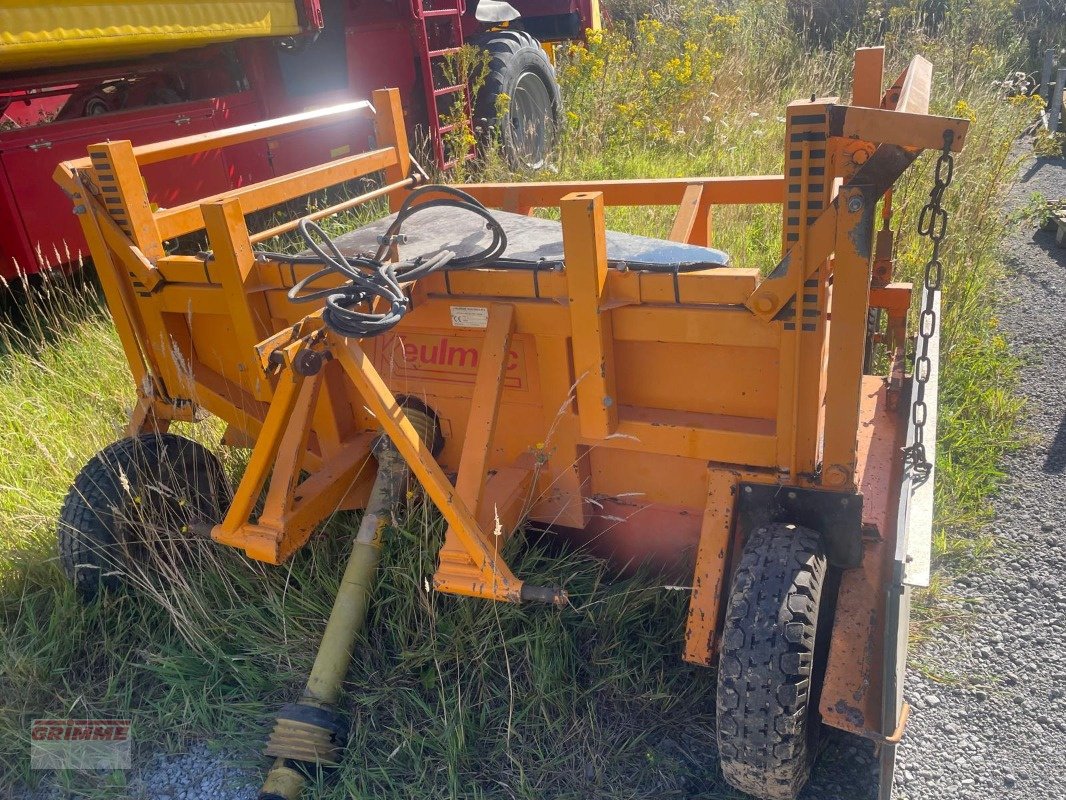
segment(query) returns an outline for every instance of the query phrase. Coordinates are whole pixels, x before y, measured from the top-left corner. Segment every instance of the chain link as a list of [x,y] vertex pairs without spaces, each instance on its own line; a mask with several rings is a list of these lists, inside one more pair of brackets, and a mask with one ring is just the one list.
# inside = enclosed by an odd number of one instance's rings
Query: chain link
[[954,160],[951,149],[954,138],[954,132],[948,129],[944,133],[944,145],[936,163],[934,182],[929,199],[920,214],[918,224],[919,235],[929,238],[932,244],[932,251],[924,272],[924,297],[918,325],[918,354],[915,360],[913,381],[918,385],[911,411],[911,419],[914,429],[914,442],[904,450],[905,462],[922,480],[930,474],[933,465],[928,460],[924,440],[924,430],[928,415],[925,393],[932,369],[929,353],[930,343],[936,331],[938,323],[934,302],[936,292],[941,289],[943,274],[940,250],[948,228],[948,212],[942,206],[943,197],[953,178]]

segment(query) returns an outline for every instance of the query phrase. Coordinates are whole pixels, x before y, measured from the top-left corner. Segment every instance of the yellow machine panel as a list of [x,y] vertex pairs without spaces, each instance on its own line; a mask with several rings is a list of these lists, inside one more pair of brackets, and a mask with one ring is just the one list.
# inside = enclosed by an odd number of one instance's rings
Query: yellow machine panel
[[0,70],[38,69],[42,67],[116,60],[254,37],[294,35],[302,31],[295,2],[237,0],[233,2],[135,0],[131,2],[88,2],[73,0],[66,2],[40,3],[33,0],[6,0],[0,3]]

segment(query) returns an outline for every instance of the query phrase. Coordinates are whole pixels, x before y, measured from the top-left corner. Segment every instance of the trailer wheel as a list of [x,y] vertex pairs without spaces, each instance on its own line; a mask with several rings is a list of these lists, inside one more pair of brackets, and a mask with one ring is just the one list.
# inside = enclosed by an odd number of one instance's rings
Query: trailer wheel
[[735,787],[765,800],[792,800],[807,781],[816,744],[819,723],[811,696],[816,696],[815,642],[826,563],[817,532],[791,525],[775,524],[750,533],[730,589],[720,652],[717,694],[717,733],[722,767],[726,780]]
[[[487,132],[496,134],[508,163],[517,168],[537,169],[544,165],[554,144],[560,119],[561,98],[553,67],[537,39],[528,33],[518,30],[500,30],[479,37],[474,43],[489,53],[488,71],[483,85],[478,92],[475,104],[475,119],[487,121]],[[498,112],[505,109],[501,120]]]
[[219,523],[231,499],[231,490],[218,458],[201,445],[178,435],[152,433],[124,439],[109,445],[95,455],[77,476],[65,499],[56,528],[61,565],[83,599],[92,599],[102,587],[112,591],[170,568],[179,568],[195,525]]

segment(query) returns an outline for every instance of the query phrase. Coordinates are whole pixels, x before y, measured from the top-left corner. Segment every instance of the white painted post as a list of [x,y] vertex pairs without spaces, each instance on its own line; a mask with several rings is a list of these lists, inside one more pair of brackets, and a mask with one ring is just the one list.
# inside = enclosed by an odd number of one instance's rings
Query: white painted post
[[1038,93],[1050,105],[1051,82],[1055,60],[1055,51],[1049,48],[1045,52],[1043,64],[1041,72],[1040,82],[1037,88]]
[[1052,133],[1059,131],[1060,119],[1062,109],[1063,93],[1066,88],[1066,68],[1062,68],[1058,70],[1057,77],[1053,90],[1048,125],[1048,130]]

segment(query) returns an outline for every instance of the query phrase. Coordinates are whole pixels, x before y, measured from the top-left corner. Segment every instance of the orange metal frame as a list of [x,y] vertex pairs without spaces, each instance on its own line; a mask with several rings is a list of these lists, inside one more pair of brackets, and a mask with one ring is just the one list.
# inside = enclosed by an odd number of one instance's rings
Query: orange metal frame
[[[523,584],[499,555],[500,544],[524,518],[575,530],[594,546],[609,541],[616,557],[688,564],[693,585],[684,658],[711,662],[731,556],[740,535],[738,494],[757,484],[828,491],[863,500],[861,566],[844,572],[821,711],[830,724],[876,737],[894,732],[898,719],[882,719],[879,690],[885,583],[891,562],[905,421],[895,409],[901,382],[862,373],[869,307],[885,308],[899,365],[910,285],[883,282],[871,290],[873,227],[877,203],[923,148],[940,149],[945,129],[963,146],[967,121],[926,115],[931,67],[920,58],[882,95],[883,50],[859,50],[850,107],[831,97],[790,104],[787,111],[785,174],[772,176],[463,186],[488,206],[523,213],[551,205],[560,209],[566,270],[541,274],[493,269],[433,275],[410,287],[414,307],[393,333],[361,341],[342,339],[287,300],[285,292],[313,269],[256,257],[252,245],[295,224],[250,234],[244,215],[341,182],[383,172],[380,187],[328,212],[387,195],[393,211],[420,178],[409,157],[397,92],[383,89],[363,103],[139,148],[117,141],[91,147],[89,158],[61,165],[55,176],[75,202],[139,393],[129,431],[161,429],[202,409],[228,422],[226,441],[252,450],[229,513],[212,531],[213,538],[266,562],[281,563],[306,541],[314,527],[337,510],[363,507],[374,472],[371,444],[381,430],[390,437],[448,524],[434,586],[443,592],[519,601]],[[346,116],[374,113],[377,149],[174,208],[152,210],[138,169],[144,164]],[[678,205],[671,239],[709,245],[714,205],[778,203],[783,213],[782,262],[763,280],[757,268],[733,267],[672,275],[608,270],[604,223],[606,205]],[[418,396],[437,413],[447,444],[436,459],[406,416],[396,395]],[[211,257],[168,255],[165,240],[204,229]],[[266,486],[266,506],[253,521],[253,506]]]

